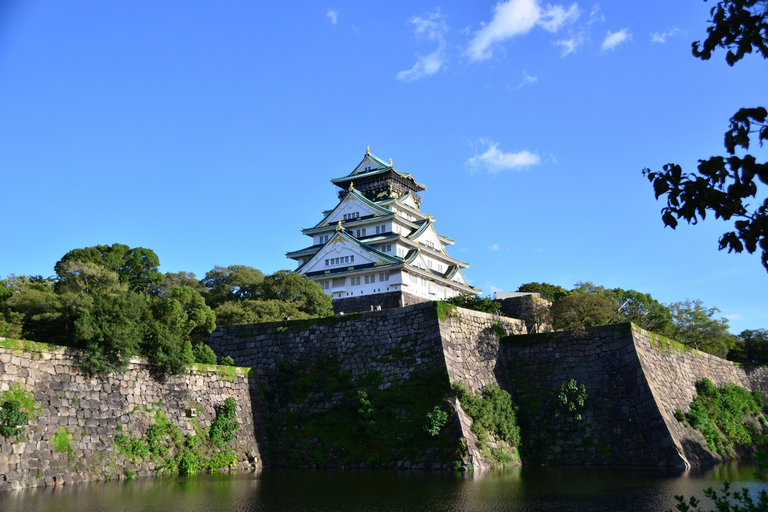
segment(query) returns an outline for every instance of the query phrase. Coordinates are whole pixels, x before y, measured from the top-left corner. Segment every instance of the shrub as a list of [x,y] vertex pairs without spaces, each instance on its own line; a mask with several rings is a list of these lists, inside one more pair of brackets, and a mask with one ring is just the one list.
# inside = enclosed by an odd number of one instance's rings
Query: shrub
[[237,405],[234,398],[228,397],[218,409],[216,418],[211,425],[209,432],[211,444],[216,447],[222,447],[233,439],[234,433],[240,426],[236,419],[236,413]]
[[427,421],[423,428],[429,435],[433,437],[437,436],[448,421],[448,413],[442,410],[437,404],[431,412],[426,413]]
[[571,379],[568,383],[561,384],[557,396],[558,411],[554,412],[556,417],[563,415],[571,417],[576,421],[582,421],[581,411],[585,409],[587,397],[586,388],[584,385],[579,386],[575,379]]
[[57,430],[52,439],[52,441],[56,450],[61,453],[69,453],[71,449],[70,445],[72,438],[66,428],[62,426]]
[[217,364],[217,359],[215,354],[208,344],[200,343],[193,346],[193,354],[195,362],[198,363],[213,365]]
[[225,356],[219,361],[219,365],[226,366],[235,366],[235,362],[231,356]]
[[11,437],[20,434],[24,426],[28,424],[29,414],[21,410],[21,402],[17,400],[7,400],[0,405],[0,434],[4,437]]

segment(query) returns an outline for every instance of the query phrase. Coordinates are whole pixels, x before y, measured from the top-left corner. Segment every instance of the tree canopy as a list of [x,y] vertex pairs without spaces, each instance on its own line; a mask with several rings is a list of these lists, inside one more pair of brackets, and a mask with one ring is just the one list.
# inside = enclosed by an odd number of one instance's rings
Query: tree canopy
[[[662,210],[662,219],[665,225],[675,229],[680,218],[691,224],[696,224],[710,212],[723,221],[734,220],[734,230],[726,232],[719,238],[719,249],[738,253],[745,250],[750,253],[760,251],[762,264],[768,272],[768,201],[764,188],[768,183],[768,162],[759,160],[752,154],[736,155],[737,151],[749,151],[753,136],[761,147],[768,138],[768,112],[764,106],[741,108],[730,120],[730,128],[725,134],[724,144],[728,156],[715,156],[700,161],[696,173],[684,173],[680,165],[672,163],[663,166],[663,172],[644,169],[643,173],[652,184],[657,198],[666,195],[667,204]],[[726,62],[731,66],[755,50],[764,58],[768,58],[768,0],[723,0],[711,9],[706,40],[692,43],[693,56],[707,61],[718,48],[726,49]],[[755,198],[756,204],[748,203]]]

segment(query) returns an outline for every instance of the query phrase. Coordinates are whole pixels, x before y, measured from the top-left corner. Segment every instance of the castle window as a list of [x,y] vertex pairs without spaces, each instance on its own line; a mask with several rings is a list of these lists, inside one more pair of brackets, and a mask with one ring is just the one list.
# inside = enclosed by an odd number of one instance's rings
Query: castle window
[[364,279],[365,284],[370,284],[375,282],[375,275],[366,275]]
[[350,285],[353,286],[359,286],[360,284],[360,278],[359,276],[357,277],[351,277],[350,280]]
[[382,273],[380,274],[379,275],[379,281],[381,282],[388,281],[389,279],[389,273]]

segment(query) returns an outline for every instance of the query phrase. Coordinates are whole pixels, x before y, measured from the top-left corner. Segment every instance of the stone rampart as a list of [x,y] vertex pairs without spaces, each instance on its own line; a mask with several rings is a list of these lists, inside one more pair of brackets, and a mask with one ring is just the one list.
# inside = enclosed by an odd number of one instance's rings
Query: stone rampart
[[[664,339],[629,324],[591,328],[585,333],[549,333],[508,339],[504,346],[512,374],[511,389],[520,406],[524,424],[525,455],[528,460],[564,464],[650,465],[686,467],[717,462],[721,457],[710,451],[699,432],[678,422],[674,417],[676,408],[687,413],[696,394],[695,382],[705,377],[717,385],[733,383],[751,390],[767,392],[768,371],[765,367],[744,368],[711,355],[692,350],[680,350]],[[570,417],[558,399],[560,387],[572,379],[586,387],[588,398],[580,421]]]
[[[87,481],[117,479],[132,475],[141,476],[156,474],[160,468],[157,462],[131,462],[116,448],[115,439],[120,433],[135,438],[141,437],[158,413],[180,428],[181,435],[196,434],[195,426],[206,428],[216,416],[216,409],[229,396],[237,401],[237,420],[241,425],[230,447],[238,457],[237,468],[244,469],[262,463],[257,437],[263,429],[263,405],[253,380],[236,371],[220,375],[215,371],[189,370],[185,375],[158,380],[152,376],[146,361],[135,358],[124,374],[92,379],[79,371],[77,351],[63,348],[50,352],[29,352],[0,348],[0,392],[17,389],[30,393],[34,398],[37,409],[20,435],[7,438],[0,436],[0,491],[26,487],[57,485]],[[58,447],[53,438],[59,436]]]

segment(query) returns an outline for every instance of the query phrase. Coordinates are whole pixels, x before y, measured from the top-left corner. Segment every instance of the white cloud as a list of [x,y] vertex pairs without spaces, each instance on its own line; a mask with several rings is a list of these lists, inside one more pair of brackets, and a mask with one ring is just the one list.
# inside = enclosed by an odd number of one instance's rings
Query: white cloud
[[550,32],[556,32],[565,25],[573,22],[580,16],[580,11],[575,3],[566,9],[561,5],[552,6],[548,4],[546,9],[542,9],[537,0],[508,0],[495,5],[493,17],[490,22],[477,31],[470,42],[467,52],[471,60],[480,61],[489,59],[492,55],[492,46],[505,40],[516,36],[526,34],[538,25]]
[[605,21],[605,17],[600,10],[599,4],[596,4],[592,9],[590,13],[589,18],[588,24],[591,25],[594,23],[603,22]]
[[498,251],[500,248],[499,244],[497,243],[490,246],[489,249],[493,251]]
[[540,164],[540,157],[528,151],[512,152],[503,152],[498,149],[498,143],[483,139],[479,142],[487,147],[486,151],[481,154],[477,154],[467,160],[466,164],[474,171],[485,169],[491,174],[495,174],[507,170],[517,170]]
[[338,10],[333,10],[329,9],[326,13],[326,16],[331,20],[332,24],[337,24],[339,12]]
[[532,84],[537,83],[538,79],[536,76],[531,76],[527,74],[527,71],[524,71],[524,75],[523,78],[517,88],[518,90],[523,87],[527,85],[531,85]]
[[426,37],[429,41],[438,42],[438,48],[433,52],[425,56],[417,55],[417,61],[411,69],[402,71],[397,74],[397,79],[405,81],[413,81],[437,73],[445,63],[446,59],[445,50],[446,46],[445,35],[448,30],[448,26],[445,22],[444,17],[438,8],[434,13],[430,14],[426,17],[415,16],[409,21],[415,25],[414,33],[419,37]]
[[560,5],[552,7],[548,6],[548,10],[543,13],[542,18],[539,23],[544,29],[550,32],[556,32],[565,25],[575,22],[579,17],[581,12],[578,8],[577,4],[573,3],[567,11]]
[[742,319],[742,315],[740,314],[731,314],[727,315],[724,315],[725,318],[729,320],[737,321]]
[[493,284],[489,282],[488,282],[484,288],[486,288],[489,292],[493,292],[494,293],[503,291],[502,289]]
[[562,47],[561,56],[562,58],[578,50],[579,47],[583,44],[585,40],[585,36],[583,32],[580,32],[576,34],[572,34],[570,38],[555,41],[554,45]]
[[617,32],[612,33],[608,31],[607,35],[602,44],[602,49],[605,53],[605,51],[613,50],[620,45],[626,41],[631,40],[632,36],[628,29],[625,28]]
[[683,35],[686,33],[680,29],[676,28],[673,28],[661,33],[651,33],[650,35],[652,43],[665,43],[668,38]]

